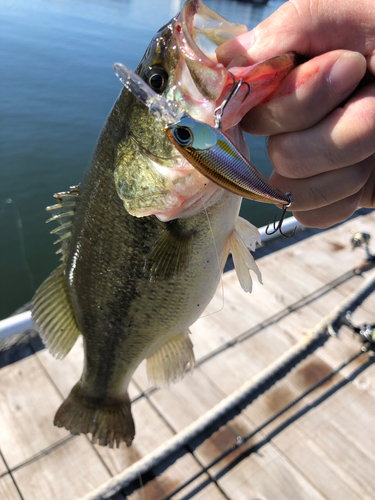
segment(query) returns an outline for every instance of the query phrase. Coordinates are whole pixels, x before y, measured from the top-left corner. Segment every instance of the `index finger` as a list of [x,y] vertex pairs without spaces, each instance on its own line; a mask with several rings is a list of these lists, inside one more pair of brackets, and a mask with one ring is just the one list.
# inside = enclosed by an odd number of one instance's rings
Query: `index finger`
[[285,52],[294,51],[309,58],[337,49],[346,49],[359,52],[367,57],[368,66],[371,72],[375,75],[375,6],[373,0],[357,0],[355,9],[351,2],[342,2],[342,0],[293,0],[285,3],[268,18],[251,31],[227,42],[216,50],[219,61],[226,65],[236,56],[245,55],[252,64]]

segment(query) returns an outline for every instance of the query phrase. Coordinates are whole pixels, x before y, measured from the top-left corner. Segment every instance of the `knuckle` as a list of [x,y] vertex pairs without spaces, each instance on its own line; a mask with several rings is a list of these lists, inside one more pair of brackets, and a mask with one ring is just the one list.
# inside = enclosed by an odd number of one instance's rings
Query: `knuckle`
[[296,138],[295,134],[292,133],[288,134],[282,134],[270,137],[268,141],[267,148],[269,158],[276,172],[285,177],[298,179],[306,177],[310,175],[305,167],[304,162],[299,161],[299,157],[296,153],[297,150],[296,145]]

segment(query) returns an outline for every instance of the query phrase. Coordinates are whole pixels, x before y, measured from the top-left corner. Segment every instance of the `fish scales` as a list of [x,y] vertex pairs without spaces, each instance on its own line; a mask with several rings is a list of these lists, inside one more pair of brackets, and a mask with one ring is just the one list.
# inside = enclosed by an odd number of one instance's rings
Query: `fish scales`
[[[254,248],[260,234],[251,224],[238,217],[241,198],[206,179],[173,147],[164,132],[164,125],[149,114],[148,109],[124,88],[110,114],[101,134],[91,163],[80,186],[55,195],[59,203],[47,209],[61,226],[53,231],[59,235],[62,264],[40,285],[31,304],[33,320],[50,352],[58,358],[66,357],[79,335],[83,335],[84,363],[82,376],[56,413],[54,424],[69,430],[72,434],[91,433],[93,442],[112,447],[123,442],[130,446],[135,434],[127,388],[134,370],[146,358],[149,377],[154,383],[161,384],[177,381],[195,362],[188,329],[200,315],[215,293],[228,253],[232,252],[240,282],[246,292],[251,290],[250,269],[260,274],[247,247]],[[216,46],[233,36],[244,32],[245,27],[225,20],[196,0],[188,0],[179,14],[155,35],[137,69],[138,74],[154,89],[169,99],[175,100],[197,119],[212,123],[214,110],[223,90],[231,78],[213,56],[205,56],[193,36]],[[242,153],[246,154],[242,135],[235,123],[231,133]],[[194,20],[197,13],[199,18],[197,32],[194,36]],[[209,28],[206,32],[202,27],[202,20]]]
[[[214,248],[206,214],[202,212],[189,219],[181,219],[179,223],[182,233],[194,229],[194,244],[190,259],[192,264],[180,276],[152,281],[145,275],[144,266],[149,252],[164,229],[155,217],[138,218],[130,216],[126,211],[117,193],[113,178],[113,169],[116,148],[109,149],[108,145],[113,142],[113,132],[110,128],[111,117],[107,128],[103,131],[93,163],[81,186],[81,194],[78,202],[67,263],[66,284],[79,329],[82,333],[85,343],[85,377],[82,381],[86,399],[91,397],[95,400],[117,398],[119,385],[127,384],[131,373],[124,373],[123,367],[135,366],[171,335],[176,335],[191,325],[193,309],[195,320],[207,304],[211,294],[207,295],[206,276],[216,276],[210,287],[216,288],[220,278],[220,271],[216,253],[221,254],[238,213],[239,201],[228,194],[223,201],[231,211],[226,234],[221,219],[217,221],[216,213],[221,211],[221,204],[208,209],[211,226],[215,229],[219,223],[221,234],[216,235]],[[128,101],[128,94],[124,91],[121,99]],[[119,116],[116,108],[112,114]],[[126,113],[119,114],[126,119]]]

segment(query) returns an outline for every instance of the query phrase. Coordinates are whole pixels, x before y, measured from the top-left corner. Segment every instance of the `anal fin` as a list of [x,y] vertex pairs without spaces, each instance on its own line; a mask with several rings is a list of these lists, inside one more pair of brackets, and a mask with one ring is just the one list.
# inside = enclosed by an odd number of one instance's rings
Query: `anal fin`
[[188,365],[190,364],[190,369],[194,368],[195,360],[193,349],[193,345],[189,337],[189,330],[170,339],[151,355],[147,359],[147,372],[149,380],[157,386],[163,386],[181,379],[185,374]]
[[80,334],[67,294],[64,281],[64,265],[62,264],[45,280],[37,290],[33,299],[31,308],[33,321],[42,339],[46,346],[55,357],[61,359],[65,357],[73,346]]

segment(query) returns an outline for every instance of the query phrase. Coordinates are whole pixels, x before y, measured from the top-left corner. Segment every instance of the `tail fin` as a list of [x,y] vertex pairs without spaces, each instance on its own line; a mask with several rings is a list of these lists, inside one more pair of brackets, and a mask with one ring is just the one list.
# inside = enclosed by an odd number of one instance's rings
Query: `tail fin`
[[85,434],[91,433],[93,443],[113,448],[115,443],[118,448],[121,442],[123,442],[130,446],[135,434],[134,422],[131,413],[128,395],[123,400],[109,404],[91,402],[82,393],[80,383],[77,383],[73,388],[67,399],[62,404],[55,415],[54,424],[59,427],[64,427],[74,435]]

